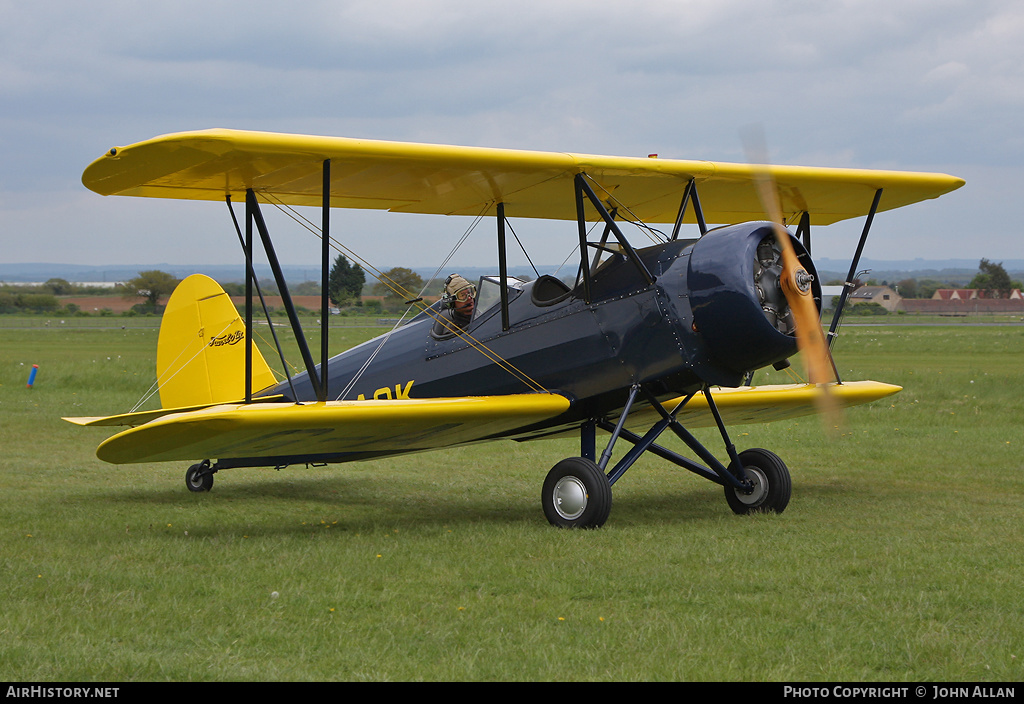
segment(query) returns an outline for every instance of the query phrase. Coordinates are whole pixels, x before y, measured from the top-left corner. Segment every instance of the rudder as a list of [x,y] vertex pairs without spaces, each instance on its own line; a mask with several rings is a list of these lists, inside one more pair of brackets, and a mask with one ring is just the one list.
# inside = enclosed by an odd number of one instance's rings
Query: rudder
[[[157,379],[162,408],[170,408],[238,401],[245,396],[245,326],[237,310],[227,294],[217,282],[203,274],[194,274],[181,281],[168,300],[159,332],[157,356]],[[257,392],[276,383],[275,377],[257,347],[252,345],[252,390]]]

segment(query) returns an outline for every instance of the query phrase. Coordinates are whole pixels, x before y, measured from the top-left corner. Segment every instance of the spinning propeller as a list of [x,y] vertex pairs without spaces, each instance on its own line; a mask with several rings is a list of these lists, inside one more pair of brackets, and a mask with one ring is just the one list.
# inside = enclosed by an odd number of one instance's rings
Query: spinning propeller
[[837,379],[832,358],[821,327],[819,312],[813,297],[813,277],[801,264],[793,247],[790,235],[783,223],[782,209],[778,190],[767,163],[763,135],[748,135],[746,142],[748,159],[754,170],[754,180],[762,207],[767,217],[772,223],[776,241],[781,251],[782,270],[779,283],[793,316],[797,343],[809,382],[820,386],[823,391],[819,405],[833,423],[838,424],[838,408],[826,385]]

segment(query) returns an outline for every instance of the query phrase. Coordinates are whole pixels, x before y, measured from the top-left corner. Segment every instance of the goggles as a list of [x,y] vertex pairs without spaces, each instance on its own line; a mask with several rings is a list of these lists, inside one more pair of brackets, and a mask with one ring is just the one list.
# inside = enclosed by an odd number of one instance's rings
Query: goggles
[[[450,305],[461,304],[465,304],[473,300],[476,294],[476,286],[470,283],[462,277],[456,274],[452,274],[445,280],[445,284],[444,300]],[[458,289],[452,292],[451,288]]]
[[451,295],[452,299],[458,302],[463,303],[467,302],[475,298],[476,286],[471,285],[466,287]]

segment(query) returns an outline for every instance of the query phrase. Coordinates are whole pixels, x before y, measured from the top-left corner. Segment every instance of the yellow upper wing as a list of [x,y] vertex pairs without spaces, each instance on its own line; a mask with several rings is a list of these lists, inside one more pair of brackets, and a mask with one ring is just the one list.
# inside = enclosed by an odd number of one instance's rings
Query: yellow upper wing
[[[166,135],[125,147],[114,148],[90,165],[83,174],[83,184],[99,194],[203,200],[241,199],[247,189],[270,194],[290,205],[320,206],[323,160],[331,159],[331,204],[336,207],[379,209],[416,213],[478,215],[503,201],[508,216],[574,220],[576,216],[572,178],[583,171],[599,184],[597,189],[612,195],[642,221],[674,222],[685,182],[695,178],[707,222],[730,223],[765,217],[752,183],[758,169],[753,165],[701,161],[607,156],[378,141],[215,129]],[[769,169],[778,185],[786,216],[809,211],[812,224],[823,225],[866,214],[876,189],[885,189],[878,210],[888,210],[937,197],[962,186],[965,181],[945,174],[790,166],[776,166]]]

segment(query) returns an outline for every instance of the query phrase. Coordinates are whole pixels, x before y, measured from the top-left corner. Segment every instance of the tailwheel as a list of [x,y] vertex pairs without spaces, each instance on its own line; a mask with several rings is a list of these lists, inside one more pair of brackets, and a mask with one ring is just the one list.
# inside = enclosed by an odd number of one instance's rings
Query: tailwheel
[[185,476],[185,483],[187,488],[193,492],[203,492],[210,491],[214,482],[213,470],[209,460],[205,460],[189,467]]
[[603,471],[591,460],[580,457],[563,459],[551,469],[544,482],[542,494],[542,504],[545,515],[553,526],[569,528],[597,528],[604,524],[609,515],[612,501],[611,485]]
[[[728,485],[724,487],[726,499],[733,512],[740,515],[759,512],[783,513],[791,497],[791,478],[787,467],[779,457],[770,451],[759,448],[752,448],[740,453],[738,457],[747,479],[753,484],[749,491],[740,490]],[[730,466],[729,470],[738,476],[737,468]]]

